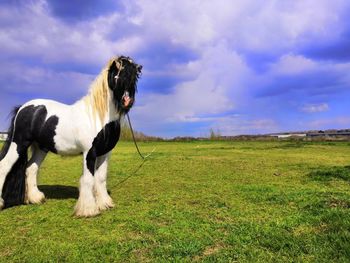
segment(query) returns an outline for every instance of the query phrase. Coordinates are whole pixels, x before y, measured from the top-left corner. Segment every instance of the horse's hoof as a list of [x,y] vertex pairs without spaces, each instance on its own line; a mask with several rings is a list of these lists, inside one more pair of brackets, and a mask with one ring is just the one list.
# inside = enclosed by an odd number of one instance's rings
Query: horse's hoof
[[97,206],[100,211],[103,211],[114,207],[115,206],[112,199],[109,197],[104,200],[97,201]]
[[101,213],[100,212],[95,203],[85,204],[84,204],[78,200],[78,202],[76,206],[75,205],[74,215],[77,217],[93,217]]
[[85,217],[92,217],[96,216],[100,214],[100,211],[95,209],[91,210],[86,210],[82,211],[78,210],[75,210],[74,213],[75,216],[80,218]]
[[40,191],[34,191],[36,192],[31,192],[31,194],[28,194],[27,201],[28,205],[29,203],[32,204],[41,204],[45,202],[45,195]]

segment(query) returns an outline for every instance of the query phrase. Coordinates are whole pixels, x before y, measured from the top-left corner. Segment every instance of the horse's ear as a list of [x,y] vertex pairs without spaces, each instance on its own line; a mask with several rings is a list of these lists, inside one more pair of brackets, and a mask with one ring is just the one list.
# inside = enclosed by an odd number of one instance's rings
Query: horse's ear
[[114,61],[110,64],[109,71],[116,71],[117,69],[116,61]]
[[117,68],[116,63],[114,60],[110,65],[108,71],[108,84],[109,88],[113,90],[115,87],[115,77],[117,74],[118,69]]

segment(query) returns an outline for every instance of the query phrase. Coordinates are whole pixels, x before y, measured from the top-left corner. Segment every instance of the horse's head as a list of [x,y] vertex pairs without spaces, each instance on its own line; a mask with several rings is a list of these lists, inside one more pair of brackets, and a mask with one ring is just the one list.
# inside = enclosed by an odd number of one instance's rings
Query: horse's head
[[137,81],[141,73],[142,66],[135,63],[130,57],[120,56],[113,61],[109,68],[108,73],[108,84],[113,93],[115,103],[117,107],[118,111],[122,112],[127,113],[133,105],[135,100],[135,94],[137,90]]

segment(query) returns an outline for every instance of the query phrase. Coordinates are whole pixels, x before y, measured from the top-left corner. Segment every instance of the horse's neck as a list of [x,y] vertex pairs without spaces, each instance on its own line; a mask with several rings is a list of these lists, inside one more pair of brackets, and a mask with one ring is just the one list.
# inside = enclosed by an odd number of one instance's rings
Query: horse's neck
[[107,118],[106,122],[108,123],[114,121],[121,118],[120,113],[119,113],[115,104],[112,98],[112,96],[110,96],[110,99],[108,107],[108,113],[106,114]]
[[90,125],[89,126],[97,131],[101,129],[107,124],[113,121],[120,119],[120,115],[117,110],[113,100],[112,101],[112,96],[109,97],[111,98],[108,102],[107,112],[106,113],[102,121],[94,110],[91,102],[91,100],[89,104],[89,98],[86,96],[79,100],[73,105],[72,105],[75,109],[75,111],[84,112],[87,116],[89,120]]

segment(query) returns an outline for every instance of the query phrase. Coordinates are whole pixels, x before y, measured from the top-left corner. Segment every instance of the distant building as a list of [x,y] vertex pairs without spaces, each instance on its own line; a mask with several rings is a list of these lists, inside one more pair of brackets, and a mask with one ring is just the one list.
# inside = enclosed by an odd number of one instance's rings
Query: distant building
[[328,130],[324,131],[312,132],[307,133],[307,136],[310,137],[350,137],[350,130],[348,129],[344,130]]
[[268,134],[269,136],[283,139],[284,138],[309,137],[313,138],[318,137],[331,138],[329,137],[340,138],[349,138],[350,136],[350,129],[346,129],[338,130],[333,129],[331,130],[316,130],[301,132],[296,132],[288,133],[290,132]]
[[6,140],[8,135],[7,132],[0,132],[0,141],[5,141]]
[[279,138],[283,138],[298,137],[305,137],[308,135],[305,133],[284,133],[282,134],[271,134],[270,136]]

